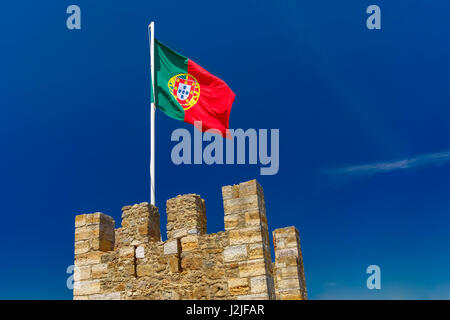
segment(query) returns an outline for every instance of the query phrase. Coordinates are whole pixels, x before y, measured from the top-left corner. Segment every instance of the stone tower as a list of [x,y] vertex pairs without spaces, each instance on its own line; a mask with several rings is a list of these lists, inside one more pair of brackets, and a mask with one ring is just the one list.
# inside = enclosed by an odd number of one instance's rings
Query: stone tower
[[115,229],[114,219],[102,213],[84,214],[75,217],[75,250],[74,299],[267,299],[307,299],[306,288],[299,234],[295,226],[273,230],[273,237],[276,262],[272,262],[263,190],[255,179],[238,185],[222,187],[224,211],[225,231],[212,234],[206,234],[206,213],[204,200],[194,194],[181,195],[167,201],[167,241],[161,241],[158,207],[145,203],[122,207],[122,227]]

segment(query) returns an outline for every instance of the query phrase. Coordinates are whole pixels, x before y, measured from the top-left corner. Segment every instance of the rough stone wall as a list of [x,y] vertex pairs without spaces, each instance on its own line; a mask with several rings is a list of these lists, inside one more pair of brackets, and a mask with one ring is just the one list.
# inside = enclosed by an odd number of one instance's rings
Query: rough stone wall
[[115,221],[105,214],[99,213],[77,215],[75,221],[75,248],[74,299],[286,299],[307,299],[306,288],[298,232],[295,227],[274,230],[275,263],[271,259],[269,236],[263,191],[256,180],[222,188],[225,217],[225,231],[206,235],[206,213],[204,200],[194,194],[178,196],[167,201],[167,241],[161,241],[158,207],[145,203],[122,207],[122,227],[115,229]]
[[274,276],[276,287],[276,298],[279,300],[295,300],[299,299],[303,300],[307,299],[306,285],[304,272],[303,261],[300,244],[299,231],[294,227],[288,227],[279,229],[273,231],[273,237],[275,252]]
[[222,188],[225,218],[225,229],[229,236],[229,244],[224,251],[224,258],[228,272],[228,283],[229,291],[235,295],[237,299],[274,299],[275,295],[273,279],[271,271],[271,259],[269,238],[263,191],[260,185],[254,180],[232,186],[226,186]]

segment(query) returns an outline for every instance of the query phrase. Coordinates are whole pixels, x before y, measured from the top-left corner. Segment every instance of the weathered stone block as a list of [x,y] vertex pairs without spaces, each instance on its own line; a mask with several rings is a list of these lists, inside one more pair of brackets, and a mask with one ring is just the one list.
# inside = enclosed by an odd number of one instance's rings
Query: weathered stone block
[[75,226],[76,228],[84,226],[86,223],[86,215],[84,214],[80,215],[77,215],[75,218]]
[[239,197],[243,197],[251,195],[263,195],[263,191],[262,188],[256,180],[253,180],[245,182],[239,184]]
[[145,248],[142,246],[138,246],[136,249],[135,253],[135,257],[138,259],[146,258],[145,257]]
[[298,267],[299,266],[296,265],[292,266],[287,266],[283,268],[280,268],[278,274],[279,275],[281,279],[295,278],[299,278],[300,277]]
[[239,197],[239,185],[235,185],[231,186],[223,186],[222,188],[222,192],[223,200],[226,200]]
[[135,250],[134,246],[125,246],[119,249],[119,255],[123,258],[129,258],[131,259],[135,257]]
[[192,228],[188,230],[187,229],[187,234],[190,235],[200,235],[200,230],[198,228],[194,227],[195,228]]
[[91,249],[96,250],[104,251],[108,251],[112,250],[114,245],[112,241],[111,240],[101,239],[94,239],[92,240],[91,241]]
[[101,291],[101,284],[99,280],[94,280],[88,281],[84,280],[86,281],[75,281],[74,284],[74,295],[89,295],[93,294],[98,293]]
[[91,270],[93,279],[99,279],[105,277],[107,274],[107,264],[103,263],[100,264],[92,265]]
[[283,249],[277,249],[275,252],[276,257],[280,258],[285,257],[297,257],[299,254],[299,252],[297,248],[287,248]]
[[225,215],[224,219],[225,229],[226,230],[231,230],[245,227],[245,218],[240,214],[231,214],[229,215]]
[[251,211],[245,212],[245,220],[246,226],[260,226],[262,222],[261,223],[261,219],[260,212],[256,210],[257,211]]
[[241,198],[231,198],[233,199],[228,199],[223,201],[225,215],[236,214],[241,214],[242,212],[241,206],[242,200]]
[[152,266],[147,264],[143,264],[141,265],[137,265],[136,268],[136,272],[138,277],[147,276],[153,275],[152,274]]
[[224,277],[225,272],[224,271],[222,268],[217,268],[211,269],[209,268],[205,270],[205,273],[206,277],[212,280],[216,280],[223,279]]
[[183,237],[188,235],[188,229],[186,228],[183,228],[179,229],[174,229],[171,233],[171,237],[168,239],[179,239]]
[[286,289],[299,289],[301,285],[300,286],[300,282],[298,278],[293,278],[295,279],[287,279],[277,280],[277,289],[281,290]]
[[265,256],[265,251],[266,249],[264,243],[260,242],[261,243],[253,243],[248,245],[248,257],[250,260],[257,259],[263,259]]
[[76,255],[75,258],[75,265],[78,266],[88,265],[101,263],[101,259],[103,252],[99,251],[93,251],[85,253]]
[[85,226],[78,228],[76,228],[75,233],[75,241],[89,240],[90,238],[94,236],[93,232],[89,227]]
[[226,262],[241,261],[246,260],[248,256],[247,251],[247,246],[245,245],[237,245],[235,246],[229,246],[225,248],[223,252],[224,256],[224,261]]
[[200,256],[194,255],[196,256],[186,256],[182,258],[181,262],[181,266],[182,270],[197,270],[201,268],[203,263],[202,257]]
[[259,204],[259,199],[257,195],[251,195],[246,197],[233,199],[224,200],[224,209],[225,215],[234,214],[242,214],[246,212],[247,211],[254,211],[262,209],[262,207],[260,203]]
[[195,249],[198,248],[198,236],[194,235],[191,235],[181,238],[181,247],[183,252],[186,251],[190,251]]
[[90,249],[90,241],[88,240],[82,240],[80,241],[76,241],[75,244],[75,255],[80,254],[88,252]]
[[164,243],[164,255],[179,254],[180,252],[180,241],[176,239],[172,240],[169,240]]
[[251,277],[250,280],[250,286],[251,290],[249,291],[253,294],[260,293],[267,293],[268,291],[268,277],[266,276],[258,276],[254,277]]
[[246,278],[230,278],[232,279],[228,279],[228,287],[230,294],[235,295],[243,295],[248,293],[250,288],[249,287],[248,279]]
[[89,296],[89,300],[120,300],[121,298],[121,293],[119,292],[111,292],[113,293],[97,294],[96,294]]
[[169,270],[173,273],[177,273],[181,272],[180,258],[177,256],[172,256],[168,258]]
[[266,262],[263,258],[259,260],[254,260],[246,262],[243,262],[239,263],[239,273],[240,277],[250,277],[255,276],[266,275],[268,271],[266,267]]
[[235,245],[240,244],[251,243],[262,242],[263,240],[262,231],[260,227],[250,227],[241,229],[234,230],[230,230],[229,233],[229,237],[230,245]]
[[237,297],[237,300],[269,300],[269,295],[265,293],[261,293],[257,294],[253,294],[243,295]]
[[76,281],[87,280],[91,278],[91,268],[88,264],[88,266],[75,266],[74,271],[74,278],[73,276],[74,281]]

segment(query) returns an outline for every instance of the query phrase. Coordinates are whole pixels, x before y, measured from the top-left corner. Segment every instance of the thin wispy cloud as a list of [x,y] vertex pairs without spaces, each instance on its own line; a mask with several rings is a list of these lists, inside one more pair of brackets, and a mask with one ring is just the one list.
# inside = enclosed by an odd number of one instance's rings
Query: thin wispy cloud
[[447,151],[420,155],[415,157],[392,161],[375,163],[338,168],[325,171],[324,173],[331,176],[340,176],[353,177],[372,176],[376,174],[389,172],[397,170],[404,170],[418,167],[442,165],[450,162],[450,150]]

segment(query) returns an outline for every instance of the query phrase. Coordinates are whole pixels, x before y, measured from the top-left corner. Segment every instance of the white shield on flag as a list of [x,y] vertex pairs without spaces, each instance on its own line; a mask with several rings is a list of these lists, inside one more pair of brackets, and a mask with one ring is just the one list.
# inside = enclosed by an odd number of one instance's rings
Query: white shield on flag
[[184,101],[189,95],[191,87],[192,86],[187,84],[181,83],[180,83],[178,87],[177,93],[177,97],[182,101]]

